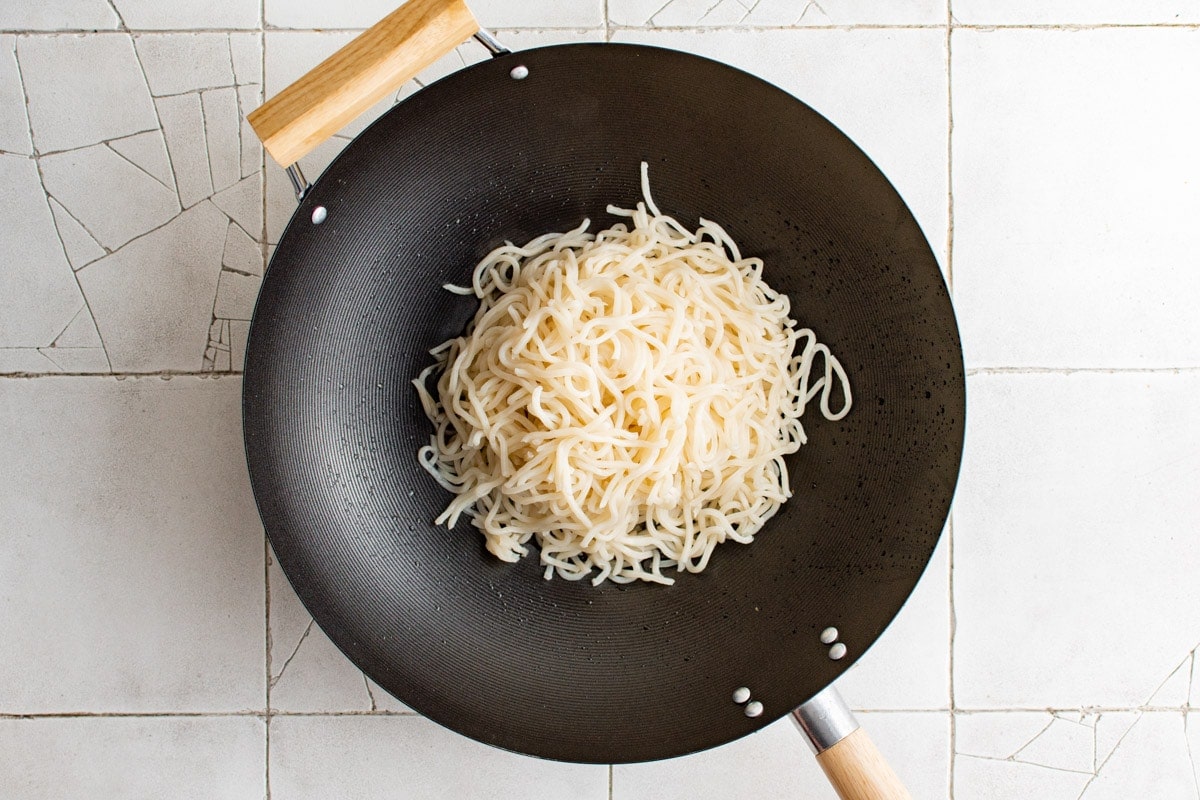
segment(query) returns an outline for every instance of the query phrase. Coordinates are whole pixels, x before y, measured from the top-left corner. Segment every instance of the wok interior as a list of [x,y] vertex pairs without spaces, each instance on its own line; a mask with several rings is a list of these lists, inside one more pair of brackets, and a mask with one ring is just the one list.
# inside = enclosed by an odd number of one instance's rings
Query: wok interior
[[[322,628],[370,676],[413,708],[468,736],[521,752],[575,761],[620,762],[674,756],[722,743],[773,721],[838,676],[883,631],[915,585],[938,539],[956,479],[962,442],[963,376],[957,328],[937,263],[906,206],[866,156],[812,109],[751,76],[696,57],[639,46],[574,45],[521,52],[459,73],[399,105],[348,147],[300,206],[271,264],[256,311],[246,370],[246,437],[253,484],[272,545],[289,579]],[[487,555],[481,535],[464,520],[453,532],[431,524],[450,498],[419,466],[414,455],[432,432],[409,381],[429,362],[428,349],[461,332],[477,301],[441,290],[443,283],[466,283],[477,259],[506,239],[518,243],[592,219],[594,230],[616,222],[603,209],[638,202],[639,162],[647,160],[658,206],[690,226],[701,216],[722,224],[746,254],[763,257],[767,283],[791,297],[793,319],[813,329],[847,367],[855,408],[839,423],[805,414],[808,443],[787,460],[794,495],[749,546],[722,544],[702,575],[682,574],[673,587],[545,581],[535,553],[513,566]],[[817,635],[836,624],[850,656],[832,662]],[[744,684],[767,711],[748,720],[729,695]],[[518,83],[507,74],[515,62],[528,65],[531,77]],[[329,209],[324,225],[309,222],[317,204]]]

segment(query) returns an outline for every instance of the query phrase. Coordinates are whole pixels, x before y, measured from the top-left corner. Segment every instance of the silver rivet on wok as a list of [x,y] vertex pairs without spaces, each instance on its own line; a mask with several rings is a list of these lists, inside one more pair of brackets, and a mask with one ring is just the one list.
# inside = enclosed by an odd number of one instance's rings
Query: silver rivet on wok
[[824,629],[820,634],[820,640],[823,644],[830,645],[837,641],[839,633],[836,627],[831,626]]
[[839,660],[845,656],[847,652],[847,648],[845,644],[839,642],[830,647],[828,654],[830,659],[835,660]]
[[762,715],[764,708],[762,703],[758,701],[752,701],[746,705],[744,712],[747,717],[754,718]]
[[520,65],[513,67],[510,71],[510,77],[515,80],[522,80],[529,76],[529,69],[524,65]]
[[313,224],[318,225],[324,222],[327,218],[328,213],[326,207],[322,206],[317,206],[313,209],[311,218]]
[[750,700],[751,692],[748,687],[742,686],[734,690],[732,697],[734,703],[743,704]]

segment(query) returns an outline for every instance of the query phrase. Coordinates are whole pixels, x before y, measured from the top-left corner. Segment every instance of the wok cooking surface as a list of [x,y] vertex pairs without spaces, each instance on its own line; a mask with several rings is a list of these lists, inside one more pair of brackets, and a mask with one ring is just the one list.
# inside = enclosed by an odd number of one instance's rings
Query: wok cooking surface
[[[703,58],[647,47],[587,44],[544,48],[503,56],[452,75],[394,108],[345,149],[300,205],[272,261],[257,306],[248,349],[244,404],[247,451],[255,494],[276,555],[302,600],[331,639],[373,679],[417,711],[467,736],[516,751],[565,760],[605,763],[667,758],[723,743],[770,723],[835,679],[877,638],[909,595],[938,540],[957,478],[963,436],[964,380],[957,327],[938,265],[904,202],[870,160],[815,110],[757,78]],[[702,575],[680,574],[674,587],[544,580],[535,552],[514,566],[487,555],[481,535],[466,520],[450,531],[431,522],[450,500],[415,460],[432,431],[410,382],[430,361],[428,349],[461,332],[477,301],[444,292],[442,283],[465,283],[478,259],[498,244],[571,228],[587,215],[596,230],[614,223],[604,207],[637,203],[642,160],[646,160],[657,205],[690,226],[702,215],[723,225],[745,253],[763,258],[767,283],[791,297],[792,317],[827,343],[848,371],[855,405],[846,419],[831,423],[812,410],[803,418],[810,441],[787,460],[794,496],[748,546],[725,543]],[[750,720],[730,698],[738,686],[749,686],[766,713]],[[837,626],[849,655],[834,662],[818,636],[826,626]],[[530,69],[523,82],[508,76],[517,63]],[[323,225],[311,223],[317,205],[329,212]]]

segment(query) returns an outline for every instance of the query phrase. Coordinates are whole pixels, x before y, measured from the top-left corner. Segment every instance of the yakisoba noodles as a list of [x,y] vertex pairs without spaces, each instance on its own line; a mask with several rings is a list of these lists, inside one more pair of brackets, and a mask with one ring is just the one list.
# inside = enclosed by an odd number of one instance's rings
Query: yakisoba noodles
[[[436,360],[414,383],[436,432],[417,457],[439,484],[457,496],[435,521],[453,527],[464,513],[484,533],[488,550],[500,560],[516,562],[536,538],[547,579],[555,572],[567,579],[673,582],[667,571],[703,571],[717,545],[727,540],[748,543],[791,494],[784,457],[807,440],[800,418],[814,397],[826,419],[841,420],[851,407],[847,374],[828,348],[789,317],[789,300],[762,281],[762,260],[744,257],[720,225],[703,219],[694,233],[658,209],[650,194],[647,167],[642,163],[642,202],[633,210],[609,207],[609,213],[630,220],[592,235],[586,218],[574,231],[542,235],[522,247],[507,244],[492,251],[475,267],[471,288],[444,287],[480,298],[480,306],[465,334],[430,351]],[[836,381],[842,399],[839,409],[830,408]],[[432,374],[438,375],[434,393],[425,385]]]

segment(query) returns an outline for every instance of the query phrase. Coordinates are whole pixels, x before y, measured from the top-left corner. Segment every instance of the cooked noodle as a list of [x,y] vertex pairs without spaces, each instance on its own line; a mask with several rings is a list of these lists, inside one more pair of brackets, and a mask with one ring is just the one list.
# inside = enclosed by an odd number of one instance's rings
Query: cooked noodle
[[[642,202],[633,211],[609,206],[608,213],[631,220],[593,235],[586,219],[573,231],[543,235],[520,248],[509,243],[492,251],[475,267],[471,288],[444,287],[480,298],[480,306],[466,333],[431,350],[436,360],[413,381],[436,432],[417,457],[439,484],[456,496],[435,521],[453,527],[465,512],[485,535],[487,549],[500,560],[516,562],[536,537],[547,579],[555,572],[567,580],[674,582],[667,570],[703,571],[717,545],[729,539],[747,544],[791,494],[784,458],[807,440],[799,418],[814,397],[826,419],[841,420],[852,406],[847,374],[828,348],[789,318],[789,300],[762,281],[762,260],[744,257],[720,225],[702,219],[695,233],[660,211],[650,196],[647,165],[642,163]],[[841,408],[830,408],[835,386],[841,390]],[[435,394],[425,386],[431,374],[438,374]]]

